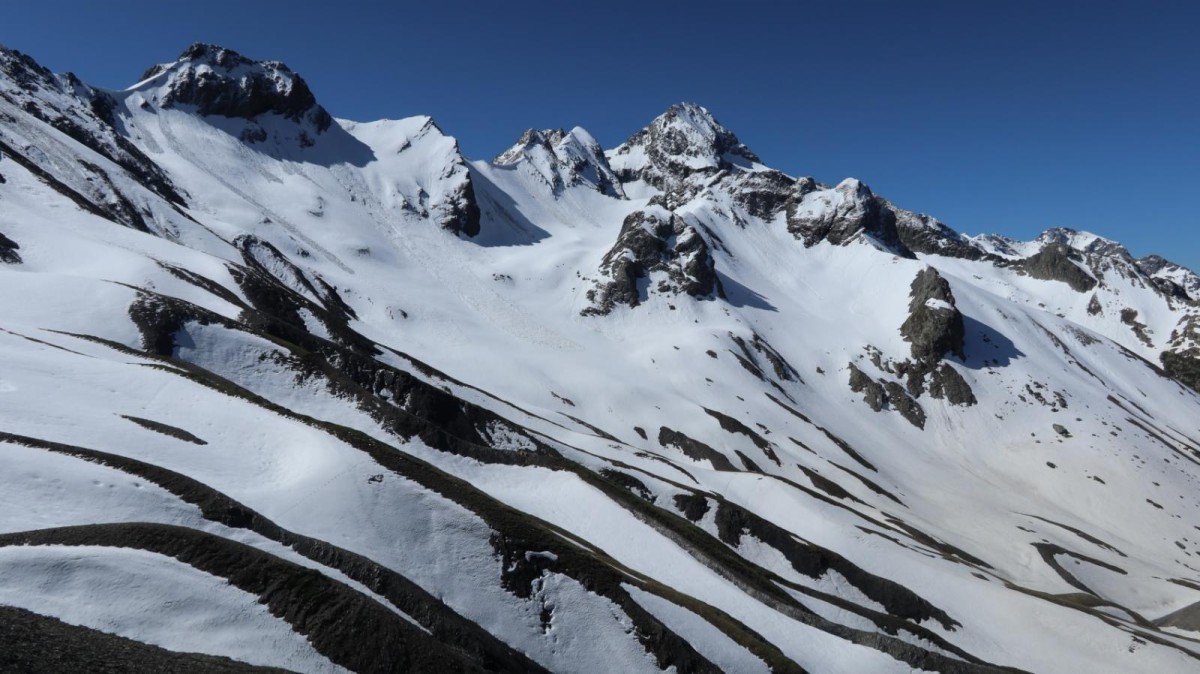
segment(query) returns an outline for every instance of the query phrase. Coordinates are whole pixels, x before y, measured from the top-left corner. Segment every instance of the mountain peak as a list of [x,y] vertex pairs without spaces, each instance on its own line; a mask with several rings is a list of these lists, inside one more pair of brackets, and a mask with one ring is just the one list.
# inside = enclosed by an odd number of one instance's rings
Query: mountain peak
[[840,193],[860,199],[866,199],[875,196],[870,187],[857,178],[849,177],[841,181],[834,189]]
[[685,156],[689,158],[689,164],[694,166],[717,165],[734,157],[757,163],[760,159],[737,138],[735,134],[720,123],[706,107],[691,102],[682,102],[671,105],[664,113],[653,120],[646,130],[655,136],[661,150],[676,157]]
[[610,153],[610,162],[624,183],[641,180],[659,190],[668,191],[677,188],[697,174],[707,176],[736,168],[752,169],[760,159],[730,131],[718,122],[708,109],[695,103],[684,102],[672,105],[648,125]]
[[617,197],[625,197],[620,184],[613,172],[601,147],[591,134],[580,127],[574,127],[569,132],[562,129],[527,129],[514,145],[493,160],[493,164],[500,166],[514,166],[525,163],[555,191],[585,183],[602,193]]
[[250,65],[254,63],[252,60],[231,49],[226,48],[216,44],[197,42],[188,47],[180,56],[178,60],[204,61],[227,68],[237,65]]
[[18,84],[27,85],[33,81],[51,82],[54,74],[27,55],[19,51],[0,44],[0,73]]
[[670,125],[677,127],[685,126],[700,134],[705,139],[711,138],[713,143],[722,146],[735,146],[740,144],[735,135],[718,121],[708,109],[701,105],[691,102],[681,102],[669,106],[667,110],[653,121],[651,125],[665,126]]
[[1061,227],[1046,229],[1035,242],[1043,247],[1048,245],[1059,244],[1082,253],[1086,253],[1132,261],[1132,257],[1126,247],[1117,242],[1090,232]]
[[307,121],[316,127],[317,134],[324,131],[332,124],[332,117],[319,105],[304,79],[282,62],[253,60],[231,49],[208,43],[194,43],[185,50],[174,63],[154,65],[144,73],[141,80],[134,88],[159,87],[159,102],[165,109],[183,105],[194,106],[199,115],[252,119],[264,114],[274,113],[296,122]]
[[503,165],[515,163],[525,156],[534,148],[539,146],[550,150],[567,134],[561,129],[540,129],[530,128],[525,131],[514,145],[500,154],[492,161],[496,164]]

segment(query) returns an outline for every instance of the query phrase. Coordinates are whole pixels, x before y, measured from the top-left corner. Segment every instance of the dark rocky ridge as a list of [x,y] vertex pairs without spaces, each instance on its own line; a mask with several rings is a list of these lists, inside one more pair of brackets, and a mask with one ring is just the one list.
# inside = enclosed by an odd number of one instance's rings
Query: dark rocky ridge
[[[1085,292],[1105,283],[1105,273],[1114,273],[1129,280],[1133,285],[1149,287],[1169,301],[1192,303],[1200,299],[1200,276],[1158,255],[1136,258],[1120,243],[1067,228],[1051,228],[1042,233],[1034,242],[1039,246],[1038,252],[1022,259],[1008,259],[989,257],[997,266],[1017,268],[1039,279],[1063,281],[1079,292]],[[1001,236],[990,235],[982,238],[1007,255],[1016,256],[1015,243]]]
[[[780,382],[804,382],[795,368],[764,339],[756,333],[752,333],[749,340],[730,332],[728,336],[738,348],[738,351],[729,350],[742,367],[760,380],[770,383],[784,395],[790,397],[781,387]],[[768,376],[768,372],[773,372],[777,381],[772,381]]]
[[883,384],[872,379],[851,362],[849,366],[849,384],[852,391],[857,393],[862,392],[864,396],[863,400],[873,411],[878,412],[882,411],[887,400]]
[[1053,243],[1046,246],[1036,254],[1020,262],[1018,268],[1024,271],[1034,278],[1059,281],[1066,283],[1077,292],[1088,292],[1096,286],[1096,280],[1073,261],[1080,258],[1079,253],[1061,243]]
[[20,87],[27,90],[54,84],[55,76],[51,71],[38,63],[31,57],[17,50],[10,49],[0,44],[0,73]]
[[994,260],[999,259],[983,251],[979,247],[961,234],[931,216],[904,211],[889,205],[897,217],[897,234],[906,248],[915,253],[929,255],[937,255],[972,260],[990,259]]
[[1194,349],[1184,352],[1177,352],[1165,351],[1159,357],[1165,371],[1171,377],[1200,393],[1200,350]]
[[660,428],[658,436],[658,443],[664,447],[675,448],[682,452],[691,459],[699,461],[708,460],[715,470],[735,471],[737,470],[726,456],[709,446],[682,433],[665,426]]
[[332,117],[319,105],[305,81],[284,64],[274,61],[253,61],[232,50],[210,44],[196,43],[183,52],[175,64],[155,66],[142,75],[143,80],[169,72],[168,89],[161,99],[162,106],[193,105],[199,114],[241,118],[251,120],[263,114],[274,113],[296,122],[309,121],[318,133],[325,132],[333,122]]
[[919,429],[924,429],[926,417],[924,410],[908,393],[901,385],[893,381],[885,381],[884,385],[888,403],[908,421]]
[[[1200,301],[1200,276],[1158,255],[1150,255],[1135,261],[1137,268],[1147,276],[1151,278],[1152,282],[1165,294],[1181,299],[1185,298],[1193,302]],[[1165,272],[1177,272],[1182,278],[1181,284],[1158,275]]]
[[273,615],[291,624],[294,630],[307,636],[315,649],[335,663],[357,672],[406,671],[442,672],[447,671],[484,672],[483,668],[452,649],[444,647],[420,629],[355,590],[316,571],[282,559],[245,544],[190,528],[150,523],[121,523],[65,527],[0,535],[0,546],[38,545],[95,546],[140,549],[172,557],[199,570],[225,579],[232,585],[257,596]]
[[[14,83],[14,87],[0,87],[0,97],[32,118],[44,123],[114,163],[140,185],[161,197],[180,214],[186,203],[182,194],[157,164],[125,137],[120,118],[120,105],[111,93],[87,86],[72,74],[55,75],[20,52],[0,47],[0,77]],[[108,188],[108,192],[85,196],[95,208],[110,219],[145,230],[140,210],[132,205],[133,197],[117,188],[106,173],[92,162],[81,167],[94,180]],[[27,156],[10,147],[7,151],[13,158],[36,166],[48,175],[59,168]],[[116,203],[110,203],[107,195],[112,195]]]
[[768,169],[754,172],[741,172],[734,174],[728,182],[727,187],[736,202],[745,209],[749,215],[769,221],[785,209],[795,193],[799,182],[778,171]]
[[[73,203],[81,209],[98,217],[148,232],[146,224],[140,213],[132,207],[124,196],[114,195],[114,203],[105,203],[96,195],[86,195],[81,193],[57,178],[28,157],[0,139],[0,157],[7,157],[28,171],[38,180]],[[128,220],[127,216],[132,213],[134,217]],[[105,178],[105,182],[112,183]]]
[[870,574],[837,553],[804,541],[777,525],[739,506],[722,499],[717,501],[716,523],[719,538],[728,545],[736,547],[741,544],[743,536],[749,535],[776,549],[784,556],[795,571],[814,579],[820,578],[832,570],[837,572],[865,594],[885,607],[888,614],[916,621],[934,620],[950,631],[960,624],[946,613],[910,590],[893,581]]
[[[971,406],[977,404],[977,399],[968,383],[957,370],[948,364],[943,362],[939,367],[930,373],[928,391],[933,398],[944,399],[954,405]],[[909,377],[910,391],[913,379]]]
[[513,146],[493,159],[493,163],[499,165],[509,165],[521,160],[532,148],[541,147],[553,153],[553,146],[565,139],[566,133],[563,129],[547,129],[541,130],[530,128],[525,131]]
[[541,672],[537,665],[475,624],[459,615],[405,576],[368,558],[332,544],[284,529],[254,510],[216,490],[181,474],[156,466],[105,452],[0,433],[0,439],[109,466],[153,483],[186,502],[197,505],[206,519],[233,528],[249,530],[290,547],[300,554],[324,566],[338,570],[385,598],[398,609],[415,619],[437,639],[459,653],[465,654],[490,672]]
[[481,230],[481,213],[471,176],[468,171],[467,178],[459,189],[448,198],[446,211],[439,224],[443,228],[456,234],[471,237],[478,235]]
[[817,190],[815,184],[808,182],[799,183],[795,194],[787,206],[787,229],[808,248],[824,240],[835,245],[844,245],[861,232],[866,233],[902,257],[913,258],[913,254],[904,243],[897,228],[897,219],[894,211],[885,201],[879,198],[862,182],[849,178],[833,189],[841,200],[832,209],[820,208],[814,213],[805,212],[805,200],[825,199],[825,192]]
[[28,674],[61,674],[65,672],[88,672],[92,674],[121,674],[138,671],[166,674],[284,674],[284,670],[254,666],[227,658],[201,654],[177,652],[84,627],[70,624],[20,608],[0,605],[0,671]]

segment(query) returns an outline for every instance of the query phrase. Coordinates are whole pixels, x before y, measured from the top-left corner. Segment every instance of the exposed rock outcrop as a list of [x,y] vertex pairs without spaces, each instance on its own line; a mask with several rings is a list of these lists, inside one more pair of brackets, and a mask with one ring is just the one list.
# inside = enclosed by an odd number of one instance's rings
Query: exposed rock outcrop
[[1136,260],[1135,264],[1139,270],[1151,279],[1152,283],[1164,294],[1177,299],[1183,299],[1193,302],[1200,302],[1200,276],[1194,272],[1157,255],[1151,255]]
[[210,44],[196,43],[187,49],[174,64],[154,66],[143,75],[142,81],[165,75],[165,90],[159,104],[168,108],[183,105],[194,106],[198,114],[241,118],[249,120],[268,113],[274,113],[296,122],[309,121],[318,134],[327,130],[333,122],[332,117],[319,105],[305,81],[284,64],[276,61],[253,61],[232,50]]
[[1163,352],[1160,356],[1164,371],[1173,378],[1200,393],[1200,350],[1193,350],[1189,352]]
[[698,298],[720,296],[722,292],[708,244],[701,233],[678,216],[662,209],[635,211],[625,219],[616,243],[603,258],[599,271],[607,278],[586,294],[592,305],[582,311],[584,315],[607,315],[616,305],[637,306],[644,300],[642,280],[651,279],[645,287],[646,292],[686,294]]
[[915,253],[930,255],[935,255],[973,260],[978,260],[993,257],[983,251],[969,239],[931,216],[915,213],[891,207],[896,216],[896,229],[900,240],[906,248]]
[[965,329],[962,315],[957,308],[948,282],[934,268],[926,268],[918,273],[911,286],[910,316],[900,328],[901,334],[911,345],[912,357],[919,362],[930,363],[938,361],[948,352],[962,359],[964,354]]
[[1147,326],[1142,322],[1138,320],[1139,312],[1133,308],[1126,307],[1121,310],[1120,315],[1120,319],[1123,324],[1127,325],[1138,339],[1147,346],[1153,346],[1154,343]]
[[849,383],[852,391],[864,393],[863,401],[875,412],[879,412],[886,408],[894,409],[911,424],[920,429],[924,428],[926,416],[922,406],[896,381],[874,380],[852,363],[848,367],[850,372]]
[[742,337],[730,332],[729,337],[737,346],[740,353],[732,352],[741,365],[761,380],[767,381],[767,372],[773,372],[777,382],[787,382],[796,381],[804,383],[797,370],[773,347],[766,340],[756,333],[752,333],[748,341]]
[[714,470],[733,471],[737,470],[725,455],[705,444],[671,428],[664,426],[659,430],[658,443],[664,447],[677,449],[693,460],[702,461],[709,460]]
[[824,240],[836,245],[844,245],[861,233],[865,233],[900,256],[910,258],[915,257],[903,242],[897,229],[896,213],[885,201],[879,198],[861,181],[849,177],[834,188],[817,189],[812,182],[797,183],[796,194],[787,204],[787,229],[808,248]]
[[[1117,242],[1095,234],[1066,228],[1050,228],[1033,241],[1022,242],[995,235],[988,235],[971,238],[972,243],[987,252],[990,260],[998,266],[1018,269],[1036,278],[1065,282],[1078,292],[1085,293],[1097,287],[1105,287],[1112,276],[1123,279],[1133,287],[1150,289],[1173,305],[1196,303],[1200,298],[1200,276],[1158,255],[1135,258],[1126,247]],[[1089,311],[1096,315],[1095,310],[1089,306]]]
[[926,417],[922,407],[901,385],[895,382],[889,381],[884,383],[888,403],[908,421],[917,428],[924,429]]
[[865,373],[853,364],[849,364],[849,384],[852,391],[864,393],[863,401],[874,411],[878,412],[882,410],[887,400],[883,385],[872,379]]
[[1040,252],[1023,260],[1017,267],[1036,279],[1066,282],[1076,292],[1087,292],[1095,288],[1098,282],[1074,261],[1080,257],[1077,252],[1061,243],[1051,243],[1043,248]]
[[[778,171],[770,170],[739,173],[729,181],[727,186],[734,201],[745,210],[748,215],[769,221],[786,210],[789,202],[795,198],[799,190],[798,186],[799,182]],[[812,184],[809,178],[806,185]]]
[[111,672],[152,671],[167,674],[280,674],[283,670],[252,665],[225,657],[173,651],[83,626],[70,623],[12,606],[0,606],[0,670],[16,672]]
[[928,388],[930,396],[937,399],[944,399],[953,405],[970,406],[977,404],[977,399],[968,383],[956,369],[944,361],[938,368],[930,373]]
[[471,237],[478,235],[481,230],[481,213],[470,174],[464,162],[461,167],[464,177],[459,183],[444,199],[438,206],[439,215],[438,223],[442,228],[459,235]]
[[1,233],[0,234],[0,262],[11,264],[18,264],[22,262],[22,258],[17,251],[21,246]]

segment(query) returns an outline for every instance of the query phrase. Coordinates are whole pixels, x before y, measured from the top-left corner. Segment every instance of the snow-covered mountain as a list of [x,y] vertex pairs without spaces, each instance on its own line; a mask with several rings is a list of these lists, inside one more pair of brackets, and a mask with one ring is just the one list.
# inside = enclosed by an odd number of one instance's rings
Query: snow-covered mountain
[[1135,258],[1118,243],[1087,233],[1052,229],[1033,242],[961,234],[932,217],[900,209],[854,178],[832,187],[770,169],[702,106],[680,103],[607,153],[586,130],[530,130],[494,161],[471,161],[428,116],[363,123],[334,119],[296,72],[212,45],[196,45],[122,92],[95,88],[0,48],[0,670],[306,671],[1153,672],[1200,671],[1200,278],[1161,257]]

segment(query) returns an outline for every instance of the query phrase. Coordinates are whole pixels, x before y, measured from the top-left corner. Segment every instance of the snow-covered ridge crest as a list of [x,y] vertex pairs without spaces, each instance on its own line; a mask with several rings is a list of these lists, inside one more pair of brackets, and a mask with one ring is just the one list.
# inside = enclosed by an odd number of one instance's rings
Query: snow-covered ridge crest
[[625,197],[621,184],[610,166],[602,148],[593,136],[581,127],[575,127],[568,132],[561,129],[527,130],[513,146],[496,157],[492,163],[497,166],[526,165],[555,192],[585,183],[605,195],[621,198]]
[[1091,272],[1092,276],[1103,284],[1106,274],[1111,273],[1129,279],[1135,283],[1154,288],[1165,297],[1186,302],[1200,301],[1200,277],[1195,272],[1170,261],[1159,255],[1149,255],[1137,258],[1121,243],[1091,232],[1062,227],[1049,228],[1033,240],[1023,241],[996,234],[977,235],[964,239],[975,249],[995,261],[1021,262],[1055,250],[1062,251]]

